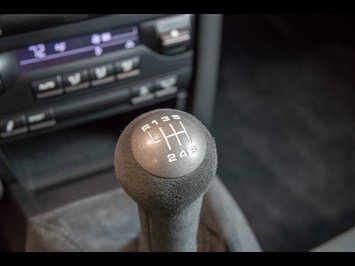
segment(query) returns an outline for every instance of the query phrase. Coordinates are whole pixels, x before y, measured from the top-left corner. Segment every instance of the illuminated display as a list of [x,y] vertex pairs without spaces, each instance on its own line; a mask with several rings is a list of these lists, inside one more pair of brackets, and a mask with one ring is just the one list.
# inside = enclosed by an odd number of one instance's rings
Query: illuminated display
[[16,50],[17,60],[21,70],[30,70],[42,67],[46,67],[68,62],[89,57],[98,57],[109,52],[116,51],[122,49],[130,49],[135,47],[140,42],[137,27],[133,26],[122,28],[70,38],[52,42],[40,43]]

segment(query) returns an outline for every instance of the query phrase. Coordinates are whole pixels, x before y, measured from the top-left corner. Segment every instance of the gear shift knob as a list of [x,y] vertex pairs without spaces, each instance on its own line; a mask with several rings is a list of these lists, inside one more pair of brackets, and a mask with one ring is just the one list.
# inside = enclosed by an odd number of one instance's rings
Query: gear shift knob
[[207,191],[216,172],[217,164],[217,158],[215,142],[208,130],[194,116],[178,110],[168,109],[159,109],[144,114],[133,120],[123,131],[117,143],[115,154],[115,169],[116,175],[123,188],[130,197],[137,202],[138,206],[142,232],[142,243],[141,250],[146,251],[197,251],[197,235],[201,205],[203,196]]

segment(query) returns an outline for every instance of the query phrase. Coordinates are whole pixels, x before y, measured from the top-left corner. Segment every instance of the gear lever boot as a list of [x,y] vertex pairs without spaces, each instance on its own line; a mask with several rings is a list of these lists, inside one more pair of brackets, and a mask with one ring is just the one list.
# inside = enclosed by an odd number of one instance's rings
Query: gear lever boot
[[129,124],[122,133],[117,144],[115,154],[115,169],[116,175],[124,190],[138,205],[142,234],[141,251],[197,251],[197,237],[202,199],[209,187],[216,172],[217,164],[217,156],[215,142],[208,130],[194,116],[178,110],[168,109],[159,109],[144,114],[138,117]]

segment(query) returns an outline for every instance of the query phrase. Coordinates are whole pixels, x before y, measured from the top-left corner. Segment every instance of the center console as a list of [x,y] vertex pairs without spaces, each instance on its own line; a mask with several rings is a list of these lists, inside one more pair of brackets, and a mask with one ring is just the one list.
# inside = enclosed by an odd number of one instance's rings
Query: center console
[[[193,114],[208,127],[211,121],[219,66],[219,52],[222,16],[218,15],[166,14],[153,14],[125,15],[121,14],[75,15],[0,15],[0,180],[4,187],[3,197],[0,201],[0,245],[11,251],[25,251],[28,220],[34,216],[78,200],[117,188],[113,167],[113,154],[118,135],[133,117],[150,110],[162,108],[173,108],[183,110]],[[22,20],[24,27],[18,27]]]

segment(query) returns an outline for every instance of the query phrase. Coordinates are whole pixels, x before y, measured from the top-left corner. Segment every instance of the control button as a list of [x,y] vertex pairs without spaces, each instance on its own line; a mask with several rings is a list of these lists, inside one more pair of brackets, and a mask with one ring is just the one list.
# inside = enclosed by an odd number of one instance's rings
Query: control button
[[176,93],[178,91],[177,84],[177,75],[172,75],[156,80],[155,83],[155,87],[157,91],[155,92],[155,96],[159,98],[167,95]]
[[134,57],[119,61],[115,63],[116,70],[118,74],[116,76],[118,80],[119,80],[131,77],[136,76],[140,74],[140,68],[139,70],[140,64],[140,57],[136,56]]
[[61,78],[62,77],[58,75],[55,77],[53,77],[37,81],[32,82],[32,87],[37,99],[39,99],[53,96],[58,95],[63,93]]
[[153,86],[152,88],[152,83],[149,82],[147,83],[142,84],[132,87],[132,95],[135,96],[141,96],[146,95],[150,93],[151,93]]
[[9,137],[20,134],[25,133],[29,130],[28,129],[26,125],[26,120],[25,115],[21,115],[17,116],[6,119],[0,121],[0,137],[3,138]]
[[90,84],[89,85],[88,79],[89,81],[89,75],[88,70],[84,69],[84,70],[79,71],[62,75],[63,83],[64,88],[65,86],[65,92],[69,92],[86,88],[88,88]]
[[175,87],[177,84],[177,75],[173,75],[159,79],[155,81],[155,86],[157,90],[166,89],[171,87]]
[[160,37],[162,41],[161,45],[165,48],[168,48],[172,46],[175,46],[187,43],[190,43],[188,42],[190,39],[190,31],[187,29],[174,29],[166,33],[161,35]]
[[30,131],[34,131],[40,129],[53,126],[57,123],[56,122],[54,118],[54,111],[51,107],[51,109],[42,110],[34,112],[28,113],[26,116]]
[[168,54],[175,54],[181,52],[185,52],[190,44],[191,35],[190,30],[190,25],[189,16],[185,15],[179,15],[157,20],[156,23],[156,31],[159,37],[161,45],[161,49],[163,53]]
[[100,66],[94,67],[90,69],[91,84],[94,86],[95,86],[111,82],[113,82],[115,79],[113,75],[113,64],[109,63],[111,64],[107,64]]
[[131,98],[131,103],[133,104],[137,104],[142,102],[147,101],[154,99],[154,93],[153,95],[152,90],[153,88],[152,83],[148,82],[150,83],[146,83],[142,84],[132,87],[132,95],[135,97]]

